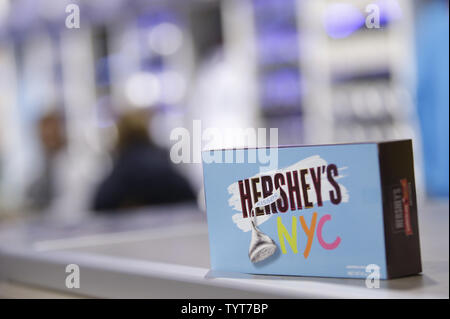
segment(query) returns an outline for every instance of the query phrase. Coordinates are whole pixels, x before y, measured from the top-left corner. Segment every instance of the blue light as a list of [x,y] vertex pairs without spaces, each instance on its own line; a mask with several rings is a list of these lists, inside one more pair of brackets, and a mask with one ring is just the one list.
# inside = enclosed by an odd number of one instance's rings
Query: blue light
[[365,22],[365,17],[362,12],[355,7],[349,4],[336,3],[329,6],[326,11],[324,17],[324,23],[325,29],[328,35],[333,38],[343,38],[348,36],[363,26]]

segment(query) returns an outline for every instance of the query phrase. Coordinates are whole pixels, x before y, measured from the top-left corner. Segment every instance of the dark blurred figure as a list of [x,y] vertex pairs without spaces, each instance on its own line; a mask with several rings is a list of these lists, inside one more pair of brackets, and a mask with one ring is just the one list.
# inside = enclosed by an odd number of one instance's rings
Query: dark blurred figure
[[38,134],[42,148],[43,156],[43,167],[40,174],[31,185],[28,192],[31,207],[35,209],[43,209],[48,207],[56,195],[58,187],[57,182],[58,175],[57,170],[59,166],[61,151],[65,148],[66,144],[65,122],[63,114],[58,110],[52,110],[43,115],[39,120],[37,126]]
[[148,134],[148,114],[144,111],[133,111],[122,116],[118,123],[118,139],[116,147],[116,157],[112,171],[109,175],[100,185],[94,199],[93,209],[97,211],[109,211],[119,209],[132,208],[156,204],[181,202],[195,199],[195,195],[186,179],[179,174],[171,167],[169,155],[166,151],[156,146],[151,140]]

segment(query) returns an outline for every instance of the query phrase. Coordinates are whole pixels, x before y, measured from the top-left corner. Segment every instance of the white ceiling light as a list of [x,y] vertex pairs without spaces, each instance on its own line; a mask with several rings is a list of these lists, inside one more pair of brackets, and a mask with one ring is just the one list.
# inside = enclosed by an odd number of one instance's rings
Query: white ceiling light
[[169,55],[175,53],[181,46],[183,39],[182,32],[179,27],[174,24],[170,23],[161,23],[153,28],[150,32],[149,37],[149,43],[151,50],[161,55]]
[[176,104],[180,102],[184,96],[185,92],[186,84],[184,79],[178,72],[170,71],[166,71],[161,74],[160,77],[162,89],[162,94],[161,98],[165,103],[170,104]]
[[153,105],[159,100],[161,91],[160,85],[158,80],[156,76],[151,73],[145,72],[140,72],[131,76],[126,83],[125,92],[127,98],[132,105],[139,107],[148,107]]

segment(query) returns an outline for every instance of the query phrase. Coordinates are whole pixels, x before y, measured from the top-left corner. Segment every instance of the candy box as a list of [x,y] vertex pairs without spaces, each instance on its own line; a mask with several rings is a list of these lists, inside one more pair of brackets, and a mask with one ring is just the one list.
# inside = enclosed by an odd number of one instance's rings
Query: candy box
[[303,146],[285,146],[265,148],[227,149],[204,151],[202,156],[210,249],[211,268],[218,271],[257,274],[365,278],[370,274],[381,279],[386,279],[421,273],[421,265],[412,144],[411,139],[385,142]]

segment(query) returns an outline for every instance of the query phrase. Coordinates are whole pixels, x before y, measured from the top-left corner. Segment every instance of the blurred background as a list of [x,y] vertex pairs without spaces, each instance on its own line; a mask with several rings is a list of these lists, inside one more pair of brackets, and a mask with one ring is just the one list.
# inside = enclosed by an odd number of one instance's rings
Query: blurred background
[[[449,114],[449,20],[448,1],[370,0],[337,1],[327,0],[127,0],[0,0],[0,220],[46,210],[64,219],[79,218],[93,211],[110,211],[133,207],[182,201],[201,202],[202,178],[201,164],[172,164],[168,156],[171,145],[170,134],[175,127],[184,127],[192,132],[193,120],[201,119],[203,128],[278,128],[279,144],[313,144],[413,138],[417,184],[422,198],[448,198]],[[69,29],[65,25],[67,4],[77,4],[80,9],[80,28]],[[370,5],[375,5],[379,12],[379,28],[367,26]],[[163,189],[169,189],[176,194],[167,198]]]

